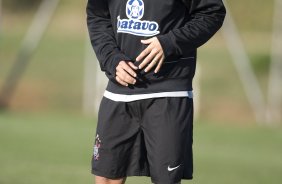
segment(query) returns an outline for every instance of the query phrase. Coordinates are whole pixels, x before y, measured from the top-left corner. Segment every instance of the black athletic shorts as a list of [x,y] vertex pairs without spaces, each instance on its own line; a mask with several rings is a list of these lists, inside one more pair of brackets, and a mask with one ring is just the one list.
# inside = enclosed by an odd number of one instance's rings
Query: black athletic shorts
[[117,102],[103,97],[99,108],[98,121],[94,146],[94,151],[92,159],[92,172],[93,174],[111,179],[115,179],[130,176],[151,176],[152,183],[159,184],[174,184],[180,182],[181,179],[192,179],[193,167],[192,145],[193,127],[193,99],[186,97],[167,97],[147,99],[130,102]]

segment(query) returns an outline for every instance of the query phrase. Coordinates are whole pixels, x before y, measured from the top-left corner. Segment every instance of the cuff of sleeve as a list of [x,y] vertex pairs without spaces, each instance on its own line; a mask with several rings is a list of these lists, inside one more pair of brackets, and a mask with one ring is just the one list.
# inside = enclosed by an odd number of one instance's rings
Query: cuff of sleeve
[[165,58],[176,55],[176,50],[169,35],[169,32],[168,34],[160,35],[155,36],[157,37],[161,45],[164,52],[164,54]]
[[116,68],[120,61],[124,61],[122,60],[127,61],[131,59],[127,57],[123,54],[118,54],[114,56],[110,63],[109,63],[107,68],[108,68],[107,70],[110,75],[114,77],[115,77],[116,73]]

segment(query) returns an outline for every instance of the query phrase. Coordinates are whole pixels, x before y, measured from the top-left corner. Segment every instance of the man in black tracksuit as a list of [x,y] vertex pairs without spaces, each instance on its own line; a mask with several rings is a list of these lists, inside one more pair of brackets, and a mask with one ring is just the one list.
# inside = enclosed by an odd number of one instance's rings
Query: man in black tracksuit
[[192,179],[193,169],[192,145],[193,139],[193,103],[192,80],[194,76],[196,65],[196,57],[197,49],[212,37],[222,25],[226,12],[222,0],[88,0],[87,9],[87,23],[91,41],[101,68],[109,79],[99,110],[97,128],[92,161],[92,173],[96,175],[96,183],[102,184],[107,183],[124,183],[127,176],[150,176],[153,183],[162,184],[171,184],[180,183],[181,179]]

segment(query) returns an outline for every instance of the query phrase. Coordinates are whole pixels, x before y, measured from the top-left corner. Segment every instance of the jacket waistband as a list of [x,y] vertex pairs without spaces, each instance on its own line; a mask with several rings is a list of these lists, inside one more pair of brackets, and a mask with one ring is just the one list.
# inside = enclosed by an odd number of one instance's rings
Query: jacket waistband
[[109,80],[106,90],[113,93],[120,94],[130,95],[135,94],[144,94],[155,93],[164,92],[185,91],[191,91],[193,90],[192,85],[192,78],[168,78],[158,81],[150,83],[143,83],[135,85],[129,85],[128,87],[122,86]]

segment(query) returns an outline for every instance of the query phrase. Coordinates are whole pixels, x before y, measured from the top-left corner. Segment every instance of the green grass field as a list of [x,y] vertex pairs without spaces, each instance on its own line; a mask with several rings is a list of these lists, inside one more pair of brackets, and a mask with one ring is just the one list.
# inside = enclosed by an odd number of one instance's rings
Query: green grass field
[[[92,146],[93,136],[95,132],[96,120],[93,118],[87,118],[80,115],[70,114],[28,114],[20,113],[16,114],[8,113],[0,113],[0,183],[3,184],[61,184],[65,183],[72,184],[80,184],[93,183],[93,178],[90,172],[90,161],[92,150]],[[269,128],[254,126],[228,125],[224,124],[200,122],[195,122],[194,135],[194,156],[195,166],[194,181],[184,181],[183,184],[193,183],[199,184],[281,184],[282,176],[282,148],[281,144],[282,138],[282,129]],[[150,179],[145,177],[139,178],[128,178],[128,184],[141,184],[150,183]]]

